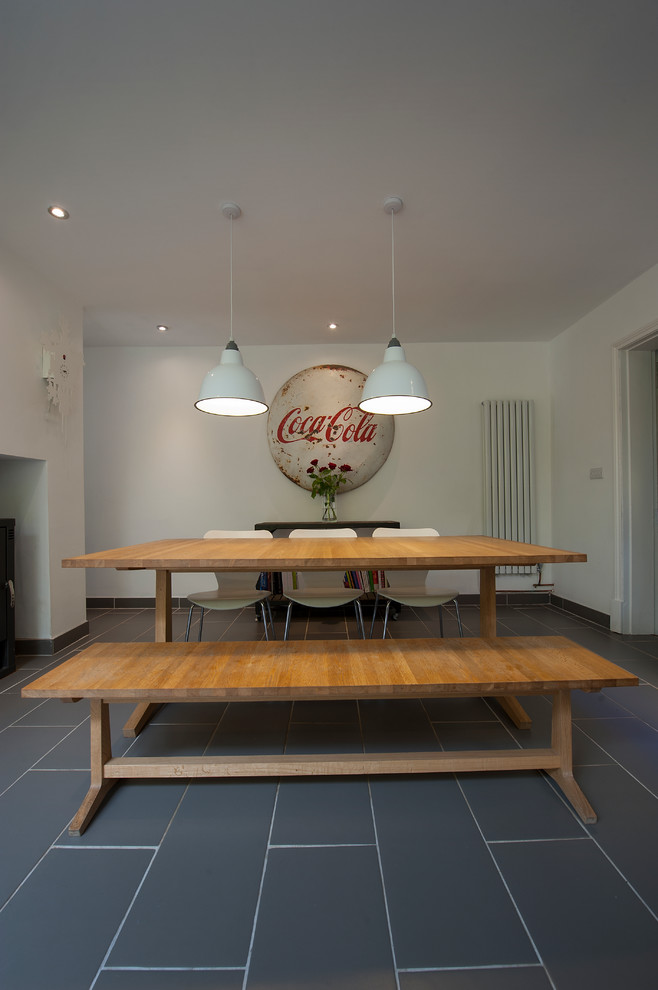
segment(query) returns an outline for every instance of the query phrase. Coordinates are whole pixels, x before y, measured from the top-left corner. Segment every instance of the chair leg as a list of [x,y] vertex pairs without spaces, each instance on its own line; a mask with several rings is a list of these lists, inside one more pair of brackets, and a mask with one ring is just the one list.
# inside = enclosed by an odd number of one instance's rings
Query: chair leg
[[202,639],[203,623],[205,611],[200,605],[201,613],[199,627],[198,641],[200,642]]
[[370,638],[372,638],[373,634],[376,616],[378,606],[379,602],[379,594],[377,591],[375,594],[375,599],[373,607],[373,612],[370,630]]
[[440,636],[442,639],[444,635],[443,624],[443,609],[441,605],[438,606],[439,616],[439,620]]
[[192,617],[195,606],[194,602],[189,609],[186,631],[185,638],[186,643],[189,641],[189,637],[191,626]]
[[265,603],[269,619],[272,635],[272,639],[276,639],[275,628],[271,611],[270,600],[266,598]]
[[269,640],[268,621],[267,621],[264,602],[260,601],[260,606],[263,624],[265,637],[268,642]]
[[386,603],[384,618],[384,623],[383,627],[382,640],[386,637],[387,626],[388,624],[389,612],[391,604],[390,598]]
[[290,601],[287,610],[285,623],[284,630],[284,640],[288,639],[289,628],[293,603],[294,602]]
[[463,631],[459,608],[457,598],[455,598],[454,603],[459,631],[459,636],[463,638]]
[[364,626],[362,610],[360,601],[358,599],[354,601],[357,624],[357,627],[360,633],[362,638],[365,639],[365,630]]

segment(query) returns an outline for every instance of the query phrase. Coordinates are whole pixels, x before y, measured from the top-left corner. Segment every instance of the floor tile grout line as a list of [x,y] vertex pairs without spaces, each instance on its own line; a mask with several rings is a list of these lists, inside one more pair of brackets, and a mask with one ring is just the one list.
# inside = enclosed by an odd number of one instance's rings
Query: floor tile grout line
[[491,696],[487,697],[485,696],[483,699],[485,703],[490,709],[498,722],[513,741],[518,749],[524,749],[521,743],[512,732],[510,727],[507,722],[502,716],[502,709],[498,713],[491,703]]
[[[628,712],[628,716],[608,716],[614,718],[618,718],[633,717],[653,730],[653,731],[658,732],[658,727],[648,722],[641,716],[631,710],[621,703],[612,698],[606,694],[604,688],[603,694],[607,699],[620,707],[623,711]],[[658,688],[651,684],[645,685],[651,690],[658,692]],[[587,720],[588,716],[583,716],[584,720]]]
[[137,898],[157,856],[158,849],[156,848],[141,878],[119,925],[113,936],[107,949],[102,959],[95,976],[89,986],[89,990],[93,990],[103,969],[105,963],[113,949],[119,937],[130,912]]
[[[48,699],[42,699],[35,707],[24,713],[13,722],[0,729],[0,734],[4,732],[7,729],[17,727],[17,722],[18,723],[40,708],[45,705]],[[43,726],[31,726],[34,727],[45,727]],[[19,697],[23,698],[20,694]]]
[[592,837],[587,834],[580,836],[575,835],[571,836],[550,836],[527,839],[497,839],[485,840],[488,846],[511,844],[533,844],[549,842],[559,842],[590,841]]
[[380,847],[373,799],[371,785],[371,778],[367,776],[367,785],[372,819],[372,823],[375,839],[375,849],[377,860],[383,901],[387,927],[395,981],[397,990],[400,990],[399,970],[397,964],[397,959],[391,919]]
[[[46,848],[41,856],[37,860],[32,867],[17,886],[11,894],[0,907],[0,914],[3,912],[19,891],[26,883],[52,849],[54,844],[54,841]],[[56,842],[62,832],[60,832],[57,837]]]
[[399,969],[401,973],[416,973],[461,972],[516,969],[524,969],[529,968],[542,969],[546,968],[540,962],[535,963],[515,963],[487,964],[467,966],[421,967],[408,967]]
[[[58,746],[62,743],[87,720],[88,720],[89,716],[77,726],[73,727],[70,732],[66,733],[61,739],[40,756],[38,761],[31,766],[26,768],[15,780],[0,792],[0,798],[5,794],[13,787],[28,773],[38,767],[38,763],[51,753]],[[89,767],[80,769],[83,769],[89,771]],[[69,769],[79,769],[77,768],[66,768]]]
[[269,846],[270,849],[285,849],[338,848],[372,848],[377,844],[373,842],[369,843],[362,842],[346,843],[334,843],[271,843]]
[[558,990],[544,962],[541,954],[531,933],[528,925],[516,901],[497,861],[487,841],[473,808],[470,803],[459,778],[455,775],[457,785],[467,806],[486,849],[502,882],[507,893],[539,962],[543,968],[553,990]]
[[[269,857],[269,853],[272,846],[272,839],[281,785],[280,777],[277,782],[269,829],[263,862],[263,866],[255,908],[251,934],[247,954],[247,959],[245,964],[242,990],[246,990],[249,974],[258,921]],[[294,708],[294,701],[290,706],[283,748],[285,754]]]
[[105,963],[113,949],[121,933],[136,900],[157,857],[159,851],[180,808],[183,801],[189,790],[191,782],[189,779],[170,817],[166,827],[163,832],[159,842],[154,849],[153,854],[121,921],[102,960],[95,976],[88,990],[93,990],[99,977],[103,970]]
[[231,966],[222,967],[202,966],[179,967],[167,966],[105,966],[103,972],[177,972],[185,973],[194,972],[232,972],[239,973],[243,971],[245,967]]
[[96,844],[92,845],[87,843],[78,845],[64,843],[60,843],[56,839],[50,848],[76,852],[85,852],[91,850],[115,850],[119,851],[130,850],[136,850],[155,851],[159,848],[158,844],[139,845],[117,844]]
[[650,787],[641,780],[619,760],[610,753],[578,724],[572,723],[574,728],[578,729],[585,737],[602,751],[612,762],[608,764],[598,764],[603,766],[610,765],[617,766],[637,783],[653,797],[658,799],[658,793],[654,792]]
[[247,990],[247,984],[249,976],[253,950],[258,922],[260,909],[271,846],[271,838],[273,832],[281,785],[280,777],[277,782],[269,829],[259,887],[254,913],[252,928],[244,971],[242,990]]

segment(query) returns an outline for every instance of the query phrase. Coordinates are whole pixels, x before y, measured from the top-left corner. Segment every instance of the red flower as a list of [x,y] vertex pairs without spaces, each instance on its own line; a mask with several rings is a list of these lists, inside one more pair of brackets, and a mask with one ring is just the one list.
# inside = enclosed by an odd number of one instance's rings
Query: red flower
[[337,466],[335,463],[331,462],[330,461],[328,466],[330,471],[331,470],[334,470]]
[[352,470],[351,466],[347,464],[345,464],[340,466],[340,471],[344,473],[351,472]]
[[310,462],[314,467],[318,465],[318,459],[314,459]]
[[308,474],[312,474],[314,473],[314,469],[311,467],[309,468],[308,468],[306,473]]

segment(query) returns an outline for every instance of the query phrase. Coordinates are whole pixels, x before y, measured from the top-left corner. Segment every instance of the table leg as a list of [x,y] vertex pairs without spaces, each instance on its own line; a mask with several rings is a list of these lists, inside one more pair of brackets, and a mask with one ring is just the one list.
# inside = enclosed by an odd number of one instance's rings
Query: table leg
[[155,625],[155,642],[170,642],[172,638],[171,589],[171,572],[157,570],[156,575]]
[[573,777],[572,760],[572,734],[571,703],[570,690],[557,692],[553,698],[552,729],[552,748],[557,751],[560,758],[560,767],[554,770],[550,769],[546,771],[554,779],[585,824],[594,824],[597,820],[597,815]]
[[[171,591],[171,571],[159,570],[156,573],[155,624],[155,642],[170,642],[172,638]],[[137,736],[161,706],[156,704],[142,703],[137,706],[124,726],[123,731],[124,737],[133,738]]]
[[113,787],[115,780],[104,778],[104,765],[112,757],[109,712],[109,705],[101,699],[93,699],[90,703],[91,777],[91,786],[84,800],[69,826],[69,835],[79,836],[84,832],[109,790]]
[[[480,571],[480,637],[485,638],[492,638],[497,636],[496,621],[496,602],[495,567],[482,567]],[[527,729],[532,725],[531,720],[522,706],[515,697],[496,697],[496,701],[518,729]]]
[[496,636],[496,599],[495,576],[495,567],[482,567],[480,571],[480,638],[491,638]]

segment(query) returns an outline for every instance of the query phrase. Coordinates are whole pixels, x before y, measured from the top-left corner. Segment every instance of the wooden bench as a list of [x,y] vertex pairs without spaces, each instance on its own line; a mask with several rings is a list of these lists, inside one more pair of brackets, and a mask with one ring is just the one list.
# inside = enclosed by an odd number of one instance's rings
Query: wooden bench
[[[552,776],[585,823],[597,821],[595,813],[572,776],[571,689],[595,691],[604,687],[637,685],[638,678],[563,637],[514,637],[489,639],[444,639],[257,642],[94,644],[22,689],[24,698],[91,699],[91,787],[69,828],[71,835],[82,834],[110,788],[119,778],[208,777],[415,773],[542,769]],[[502,698],[528,694],[553,694],[551,747],[480,751],[314,755],[111,757],[109,702],[169,702],[343,699],[386,699],[491,696]]]

